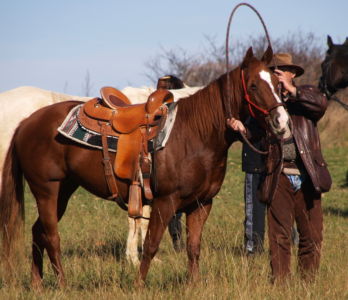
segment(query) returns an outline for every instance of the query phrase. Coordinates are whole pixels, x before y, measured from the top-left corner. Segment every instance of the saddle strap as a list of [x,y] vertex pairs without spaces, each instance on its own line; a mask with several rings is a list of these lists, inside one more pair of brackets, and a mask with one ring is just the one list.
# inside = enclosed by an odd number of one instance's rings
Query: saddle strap
[[150,137],[151,132],[149,127],[144,127],[146,128],[141,128],[142,140],[142,148],[140,158],[140,168],[142,173],[143,181],[143,185],[144,195],[147,200],[152,201],[153,199],[153,195],[151,189],[150,183],[151,165],[151,160],[149,157],[148,146],[148,142],[151,138]]
[[111,192],[111,196],[107,198],[115,201],[122,209],[127,211],[128,209],[125,203],[122,198],[119,194],[116,181],[113,170],[109,155],[107,139],[106,132],[106,126],[107,126],[105,122],[100,122],[100,128],[102,143],[103,162],[104,168],[104,173],[109,190]]
[[151,176],[151,161],[148,155],[144,156],[143,158],[142,156],[141,167],[142,174],[143,180],[143,186],[145,198],[150,201],[154,200],[153,199],[153,195],[150,184]]
[[[157,186],[155,170],[155,157],[156,150],[154,146],[153,153],[153,159],[152,161],[151,156],[148,151],[148,142],[143,143],[141,159],[140,163],[141,173],[142,171],[143,185],[144,195],[147,200],[151,203],[154,197],[151,187],[151,175],[153,180],[155,191],[157,190]],[[153,127],[142,128],[141,132],[144,138],[145,135],[145,140],[154,140],[154,144],[156,145],[156,140],[158,135],[160,131],[164,126],[166,122],[168,111],[167,107],[165,105],[165,110],[160,122],[157,126]]]

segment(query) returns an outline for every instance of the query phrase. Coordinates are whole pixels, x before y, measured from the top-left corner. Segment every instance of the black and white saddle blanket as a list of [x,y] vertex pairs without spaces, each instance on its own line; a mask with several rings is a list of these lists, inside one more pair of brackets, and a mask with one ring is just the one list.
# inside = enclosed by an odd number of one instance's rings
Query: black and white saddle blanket
[[[78,119],[78,114],[83,104],[80,104],[72,109],[67,116],[63,122],[58,128],[58,132],[67,138],[86,146],[95,148],[102,149],[102,144],[101,135],[82,126]],[[149,150],[151,153],[154,149],[157,150],[162,149],[166,144],[168,140],[176,118],[177,108],[177,103],[176,102],[168,104],[168,115],[164,126],[155,140],[150,141],[149,146]],[[113,152],[117,152],[117,144],[118,138],[113,136],[107,136],[109,151]]]

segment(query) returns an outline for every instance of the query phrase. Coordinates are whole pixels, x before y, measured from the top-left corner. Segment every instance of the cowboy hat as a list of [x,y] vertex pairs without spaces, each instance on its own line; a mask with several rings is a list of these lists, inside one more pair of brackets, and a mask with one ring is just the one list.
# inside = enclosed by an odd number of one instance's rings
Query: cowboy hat
[[295,74],[295,78],[300,76],[304,73],[304,69],[300,66],[296,65],[292,62],[292,58],[291,54],[287,53],[276,53],[278,54],[274,54],[274,55],[271,62],[268,66],[272,71],[276,68],[286,68],[288,69]]

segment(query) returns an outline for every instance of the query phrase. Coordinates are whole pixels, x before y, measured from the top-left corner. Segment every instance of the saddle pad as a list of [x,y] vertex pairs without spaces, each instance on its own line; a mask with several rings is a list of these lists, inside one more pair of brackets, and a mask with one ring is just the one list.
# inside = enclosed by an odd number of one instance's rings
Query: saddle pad
[[[83,104],[81,104],[73,108],[62,123],[57,129],[59,133],[69,139],[86,146],[98,149],[102,149],[101,135],[82,126],[78,121],[78,114]],[[158,135],[157,139],[154,141],[150,141],[148,146],[151,153],[155,147],[156,150],[163,148],[168,140],[175,121],[177,111],[177,107],[176,103],[170,103],[168,109],[168,114],[165,125]],[[107,136],[109,151],[113,152],[117,151],[118,138],[113,136]]]

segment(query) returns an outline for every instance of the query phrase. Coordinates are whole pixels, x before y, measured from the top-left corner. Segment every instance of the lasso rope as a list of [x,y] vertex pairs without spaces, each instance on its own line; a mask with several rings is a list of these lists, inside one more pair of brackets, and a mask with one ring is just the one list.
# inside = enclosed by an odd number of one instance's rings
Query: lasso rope
[[[230,64],[229,63],[229,42],[230,28],[232,20],[233,17],[237,9],[242,6],[246,6],[253,10],[256,14],[260,20],[263,26],[265,33],[266,37],[270,47],[272,47],[271,42],[267,28],[259,12],[251,5],[243,2],[235,6],[230,15],[227,27],[226,38],[226,46],[225,50],[226,60],[227,85],[227,101],[225,101],[225,107],[227,116],[227,120],[232,118],[231,107],[230,105],[231,101],[230,83],[229,68]],[[263,155],[267,155],[269,151],[261,151],[253,146],[251,143],[244,134],[240,132],[241,135],[243,139],[253,151]]]

